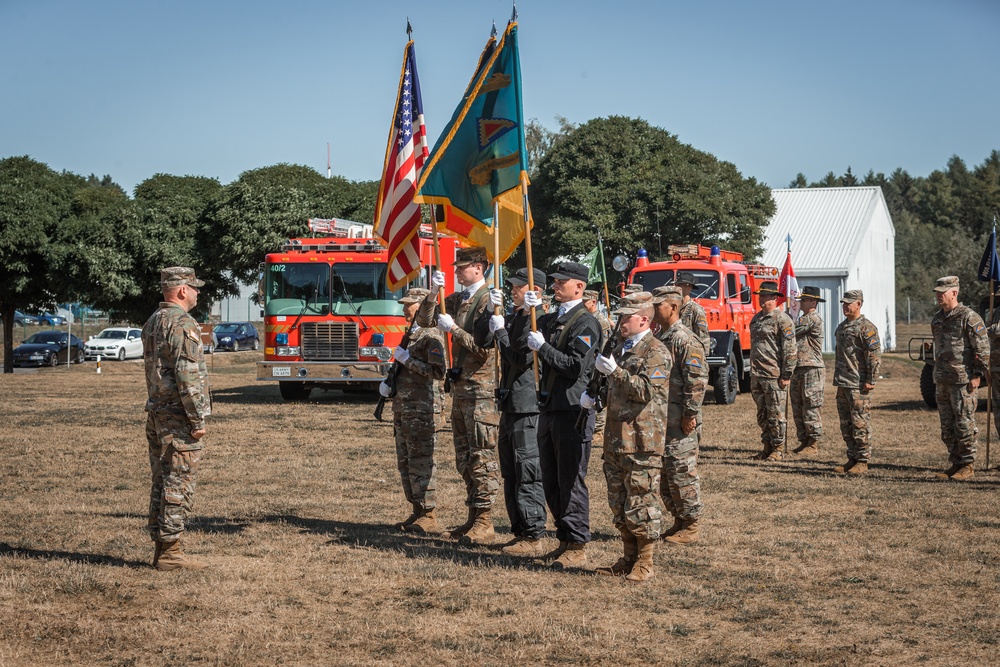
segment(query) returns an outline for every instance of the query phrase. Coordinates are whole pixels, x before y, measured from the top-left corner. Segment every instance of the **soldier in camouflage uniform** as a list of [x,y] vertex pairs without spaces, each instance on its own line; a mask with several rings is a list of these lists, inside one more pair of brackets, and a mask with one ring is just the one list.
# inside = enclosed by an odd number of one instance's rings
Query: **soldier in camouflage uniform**
[[679,271],[674,284],[682,289],[683,297],[683,303],[680,313],[680,320],[689,330],[695,334],[702,346],[704,354],[708,354],[711,348],[711,340],[705,310],[701,305],[692,299],[691,293],[696,284],[693,272]]
[[950,467],[936,476],[943,479],[966,480],[974,477],[973,464],[975,459],[977,428],[974,415],[977,404],[977,389],[987,373],[990,356],[990,349],[984,322],[975,311],[959,302],[959,278],[954,276],[938,278],[934,291],[940,310],[933,316],[931,324],[934,341],[934,376],[941,428],[941,436],[948,449]]
[[787,390],[795,367],[797,350],[795,340],[794,325],[789,316],[777,307],[778,285],[773,281],[763,281],[758,292],[761,310],[750,321],[751,349],[750,365],[751,393],[757,407],[757,422],[762,431],[761,437],[763,448],[757,458],[775,461],[781,461],[786,433],[785,406]]
[[[667,407],[671,358],[666,348],[650,331],[653,312],[652,295],[645,291],[624,296],[614,314],[620,317],[620,330],[623,340],[609,358],[598,354],[594,367],[608,377],[608,417],[603,457],[609,502],[615,525],[622,535],[624,554],[614,565],[597,570],[602,574],[625,575],[629,581],[645,581],[653,576],[653,553],[662,531],[662,507],[659,493],[662,459],[667,432]],[[585,391],[581,397],[581,406],[589,410],[595,402]]]
[[[602,336],[601,342],[597,345],[597,349],[603,349],[604,344],[614,333],[614,325],[611,321],[599,308],[599,292],[592,290],[586,290],[583,294],[584,305],[587,309],[597,320],[601,328]],[[595,418],[594,445],[600,446],[602,444],[606,420],[606,405],[601,410],[597,411]]]
[[145,372],[148,397],[145,407],[147,414],[146,433],[152,477],[147,527],[155,546],[153,566],[162,571],[181,569],[203,569],[207,564],[182,553],[181,543],[186,521],[192,507],[206,426],[205,419],[212,412],[208,377],[204,359],[200,326],[188,313],[196,304],[200,288],[205,283],[196,278],[194,270],[186,267],[170,267],[161,271],[161,287],[163,298],[158,309],[145,324],[142,333]]
[[821,409],[824,401],[825,367],[822,352],[824,333],[823,320],[816,311],[817,304],[824,301],[817,286],[804,286],[800,296],[801,314],[795,326],[797,349],[797,361],[790,385],[791,404],[799,445],[793,452],[802,456],[818,454],[818,442],[822,435]]
[[[437,428],[442,416],[443,396],[439,381],[444,379],[444,335],[435,327],[422,327],[412,324],[408,346],[395,348],[394,359],[400,364],[395,381],[396,394],[392,401],[394,435],[398,467],[406,500],[412,505],[412,515],[396,526],[402,530],[425,534],[442,532],[435,515],[436,499],[436,466],[434,460]],[[406,323],[412,323],[420,305],[429,293],[426,289],[412,288],[397,302],[403,305]],[[392,388],[384,381],[379,388],[380,393],[388,399]]]
[[483,276],[488,263],[485,249],[481,247],[458,248],[454,264],[456,279],[464,289],[445,298],[446,314],[435,314],[438,305],[437,294],[444,287],[445,275],[436,271],[432,279],[433,289],[421,304],[417,321],[420,326],[431,326],[436,322],[441,331],[452,334],[452,358],[446,383],[452,395],[451,417],[457,469],[466,485],[466,503],[470,511],[466,522],[450,531],[451,536],[470,543],[491,543],[495,534],[491,514],[500,486],[497,446],[499,415],[495,403],[496,380],[496,358],[491,335],[482,347],[476,344],[474,333],[475,321],[490,307],[489,290]]
[[846,319],[838,325],[835,333],[836,349],[836,363],[833,383],[837,390],[837,405],[841,432],[847,446],[848,462],[833,469],[835,473],[862,474],[867,472],[872,451],[870,409],[870,395],[875,386],[879,371],[881,346],[877,327],[861,314],[863,299],[863,290],[848,290],[840,301]]
[[669,383],[670,387],[666,443],[660,487],[662,499],[667,510],[673,515],[674,523],[663,535],[666,542],[672,545],[684,545],[698,541],[700,529],[699,522],[703,507],[700,497],[700,481],[697,469],[697,461],[702,429],[702,416],[701,409],[706,389],[708,368],[703,347],[695,334],[679,320],[684,294],[678,286],[667,286],[654,289],[653,296],[656,322],[660,324],[661,331],[658,337],[671,353],[672,361]]

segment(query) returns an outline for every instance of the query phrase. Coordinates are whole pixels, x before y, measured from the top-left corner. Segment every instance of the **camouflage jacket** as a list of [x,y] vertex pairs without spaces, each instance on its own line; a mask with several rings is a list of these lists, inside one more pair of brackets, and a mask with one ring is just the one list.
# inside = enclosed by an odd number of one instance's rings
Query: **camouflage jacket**
[[795,334],[797,346],[797,361],[796,368],[807,368],[824,367],[824,362],[822,354],[822,349],[824,334],[823,320],[816,311],[801,315],[795,326]]
[[672,362],[668,349],[650,331],[628,352],[623,352],[623,343],[616,346],[614,355],[619,367],[609,376],[607,415],[604,442],[605,451],[617,454],[644,452],[663,453],[667,435],[667,413],[669,384]]
[[[454,399],[494,399],[496,386],[495,352],[492,337],[481,346],[477,345],[474,334],[475,320],[490,307],[487,283],[463,304],[461,291],[452,294],[445,298],[446,312],[452,316],[456,326],[451,334],[452,344],[452,357],[450,367],[461,371],[458,379],[452,382],[451,394]],[[417,316],[417,324],[422,327],[436,327],[438,310],[437,293],[432,291],[421,304]]]
[[835,332],[836,350],[836,359],[833,386],[855,389],[860,389],[863,384],[874,385],[878,377],[881,348],[877,327],[862,314],[853,321],[845,320],[839,324]]
[[436,327],[421,327],[412,334],[407,350],[411,354],[402,365],[396,379],[396,393],[392,405],[394,411],[406,413],[441,413],[443,401],[443,392],[439,381],[444,379],[444,334]]
[[671,353],[672,363],[669,380],[670,387],[669,402],[683,406],[682,416],[686,418],[700,416],[702,403],[705,395],[708,369],[701,343],[691,330],[678,320],[658,337]]
[[147,412],[185,416],[192,430],[205,428],[205,419],[211,412],[211,402],[209,381],[203,353],[201,331],[195,320],[176,303],[161,302],[158,309],[146,322],[142,331],[143,352],[148,398],[145,407]]
[[769,314],[762,311],[755,314],[750,323],[751,348],[750,363],[751,375],[764,378],[790,380],[796,364],[797,349],[795,339],[794,325],[790,317],[780,309],[775,309]]
[[966,384],[974,377],[985,377],[990,359],[990,347],[984,322],[976,312],[963,304],[959,304],[947,314],[941,309],[932,318],[931,326],[934,342],[934,383]]
[[680,320],[696,337],[703,347],[703,351],[707,355],[711,348],[711,340],[705,311],[702,306],[692,299],[682,305],[680,311]]

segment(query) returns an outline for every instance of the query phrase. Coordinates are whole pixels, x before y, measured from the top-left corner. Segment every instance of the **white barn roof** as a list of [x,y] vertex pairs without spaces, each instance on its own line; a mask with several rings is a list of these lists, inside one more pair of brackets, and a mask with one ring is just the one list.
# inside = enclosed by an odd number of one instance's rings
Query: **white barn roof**
[[776,204],[776,211],[767,228],[763,264],[781,268],[786,257],[786,237],[791,234],[792,263],[797,275],[813,274],[846,274],[854,264],[868,226],[877,208],[886,206],[880,187],[866,187],[812,188],[804,189],[772,189],[772,196]]

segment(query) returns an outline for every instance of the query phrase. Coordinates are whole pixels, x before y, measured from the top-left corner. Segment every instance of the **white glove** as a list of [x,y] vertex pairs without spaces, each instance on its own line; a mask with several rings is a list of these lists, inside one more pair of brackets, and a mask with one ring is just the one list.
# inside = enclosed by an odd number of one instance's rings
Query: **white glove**
[[495,333],[496,331],[505,327],[505,321],[503,316],[497,315],[491,315],[489,323],[489,329],[490,333]]
[[497,306],[503,308],[504,304],[504,296],[502,290],[496,289],[490,289],[489,293],[490,301],[492,306]]
[[527,339],[527,346],[533,351],[539,350],[546,342],[543,333],[536,331],[528,332]]
[[432,287],[443,288],[445,285],[445,274],[440,271],[435,271],[432,277]]
[[446,314],[439,314],[437,320],[438,328],[447,333],[451,331],[454,326],[454,319],[450,315]]
[[404,364],[409,357],[410,359],[410,354],[407,349],[400,346],[397,346],[394,351],[394,355],[395,361],[399,362],[400,364]]
[[379,392],[381,396],[385,398],[389,398],[391,393],[391,389],[389,385],[384,381],[379,384]]
[[613,355],[606,357],[599,354],[596,359],[595,366],[597,370],[603,374],[608,375],[612,374],[618,367]]
[[539,295],[535,292],[530,290],[525,292],[524,297],[524,305],[529,308],[532,307],[539,307],[542,305],[542,301]]
[[589,396],[589,395],[585,390],[581,396],[580,401],[580,406],[588,410],[596,407],[596,400]]

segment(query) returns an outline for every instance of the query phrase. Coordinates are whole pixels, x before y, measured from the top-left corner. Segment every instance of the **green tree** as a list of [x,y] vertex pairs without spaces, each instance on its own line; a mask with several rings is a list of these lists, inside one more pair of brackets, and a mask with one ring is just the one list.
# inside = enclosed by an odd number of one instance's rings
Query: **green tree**
[[768,187],[751,178],[744,178],[735,166],[680,142],[675,136],[640,119],[611,117],[590,120],[557,143],[542,159],[532,190],[532,207],[536,222],[534,255],[539,262],[549,262],[560,256],[585,254],[596,245],[596,229],[600,229],[608,256],[621,252],[632,254],[640,246],[657,253],[672,243],[717,244],[755,258],[761,253],[764,229],[775,208]]
[[525,139],[528,156],[529,174],[532,178],[537,174],[539,164],[546,154],[560,141],[570,134],[577,126],[561,115],[555,117],[559,129],[553,131],[545,127],[535,118],[530,119],[525,126]]

